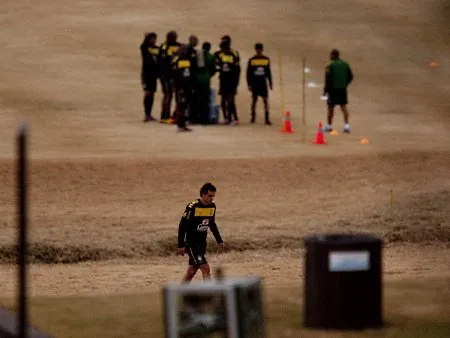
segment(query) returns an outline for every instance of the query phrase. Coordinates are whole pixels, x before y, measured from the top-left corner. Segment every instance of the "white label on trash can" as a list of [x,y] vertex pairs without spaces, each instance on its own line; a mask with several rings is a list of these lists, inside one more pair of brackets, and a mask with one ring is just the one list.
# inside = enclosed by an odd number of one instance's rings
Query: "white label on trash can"
[[370,255],[369,251],[337,251],[329,253],[329,261],[328,263],[329,271],[335,272],[344,271],[366,271],[370,269]]

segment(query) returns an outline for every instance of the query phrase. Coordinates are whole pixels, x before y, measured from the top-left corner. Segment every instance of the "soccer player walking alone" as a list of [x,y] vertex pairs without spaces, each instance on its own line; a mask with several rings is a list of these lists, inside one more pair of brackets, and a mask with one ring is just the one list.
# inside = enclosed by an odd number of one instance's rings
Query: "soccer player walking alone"
[[333,131],[334,106],[338,105],[340,106],[344,116],[344,133],[350,133],[349,114],[347,107],[348,99],[347,87],[353,81],[353,74],[350,65],[345,61],[340,58],[340,54],[338,50],[335,49],[331,51],[330,57],[331,62],[326,66],[325,79],[324,96],[328,96],[327,106],[328,104],[328,123],[324,130],[327,132]]
[[188,268],[182,280],[183,283],[189,283],[200,269],[204,280],[210,280],[210,266],[205,257],[207,244],[207,231],[210,229],[216,240],[222,250],[224,249],[224,243],[222,239],[215,220],[216,206],[213,201],[216,193],[216,187],[210,183],[205,183],[200,190],[200,198],[193,201],[188,204],[183,214],[179,224],[178,235],[178,254],[182,256],[187,253],[189,257]]

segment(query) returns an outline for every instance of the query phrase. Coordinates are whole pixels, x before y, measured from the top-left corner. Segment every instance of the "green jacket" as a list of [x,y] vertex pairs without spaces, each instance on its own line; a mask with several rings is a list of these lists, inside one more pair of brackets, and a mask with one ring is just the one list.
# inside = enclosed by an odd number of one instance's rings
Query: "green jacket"
[[329,93],[333,89],[345,89],[352,82],[353,78],[353,74],[350,65],[345,61],[339,58],[332,61],[326,66],[325,75],[325,83],[324,92]]
[[205,66],[200,68],[201,67],[197,68],[197,73],[196,75],[197,83],[202,84],[207,84],[209,85],[212,77],[213,77],[216,72],[215,61],[214,56],[210,53],[205,51],[201,51],[204,53]]

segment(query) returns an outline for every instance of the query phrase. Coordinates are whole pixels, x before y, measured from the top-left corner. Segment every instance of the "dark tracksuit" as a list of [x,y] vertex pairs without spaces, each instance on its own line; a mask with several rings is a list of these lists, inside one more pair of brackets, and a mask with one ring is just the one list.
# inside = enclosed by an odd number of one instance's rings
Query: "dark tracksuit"
[[216,66],[219,73],[219,93],[222,97],[221,102],[221,106],[225,120],[231,122],[233,119],[238,121],[237,111],[234,98],[237,93],[237,89],[239,84],[241,70],[239,52],[232,50],[228,51],[219,51],[215,53]]
[[158,61],[160,72],[160,78],[164,96],[163,100],[161,116],[161,120],[169,120],[171,111],[171,106],[174,90],[173,84],[172,69],[172,59],[176,54],[181,44],[177,42],[171,43],[165,42],[160,46],[158,56]]
[[142,88],[146,91],[150,92],[152,95],[144,95],[144,111],[147,118],[151,117],[154,100],[154,94],[157,88],[158,68],[158,57],[159,47],[156,45],[148,45],[145,43],[140,44],[141,59],[142,58],[141,76],[141,80]]
[[[267,81],[269,84],[272,88],[272,76],[271,69],[270,60],[267,56],[263,55],[256,55],[249,59],[247,66],[247,83],[252,92],[253,100],[257,99],[257,97],[268,98],[268,90]],[[267,122],[269,119],[269,112],[265,111],[265,118]],[[254,119],[256,112],[252,110],[252,119]]]
[[328,102],[327,102],[329,106],[342,105],[348,104],[348,98],[347,89],[348,85],[352,82],[354,76],[350,66],[347,62],[339,58],[337,58],[329,63],[326,67],[325,76],[325,80],[324,95],[328,95]]
[[[198,123],[199,121],[198,93],[198,89],[196,85],[196,84],[195,80],[191,89],[191,100],[188,113],[188,120],[192,123]],[[192,64],[196,67],[197,67],[197,51],[193,46],[189,45],[188,48],[188,55],[190,56]]]
[[184,128],[186,125],[187,117],[192,99],[192,89],[195,82],[196,70],[196,66],[193,62],[192,58],[189,56],[175,56],[172,62],[173,78],[175,87],[177,107],[176,112],[176,122],[179,128]]
[[186,248],[186,251],[189,257],[189,265],[196,267],[208,263],[205,257],[207,244],[207,231],[210,230],[214,236],[217,243],[219,244],[223,242],[215,220],[216,205],[213,203],[210,205],[203,205],[198,198],[187,205],[179,224],[178,233],[178,248]]

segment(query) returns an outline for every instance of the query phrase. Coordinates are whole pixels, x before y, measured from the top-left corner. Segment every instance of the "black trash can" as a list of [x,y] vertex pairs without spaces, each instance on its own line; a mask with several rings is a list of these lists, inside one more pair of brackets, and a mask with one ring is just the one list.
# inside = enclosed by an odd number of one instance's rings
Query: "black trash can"
[[383,326],[382,311],[382,240],[374,236],[366,234],[324,234],[305,237],[304,242],[306,250],[305,256],[304,311],[304,326],[309,328],[350,330],[351,329],[378,328]]

